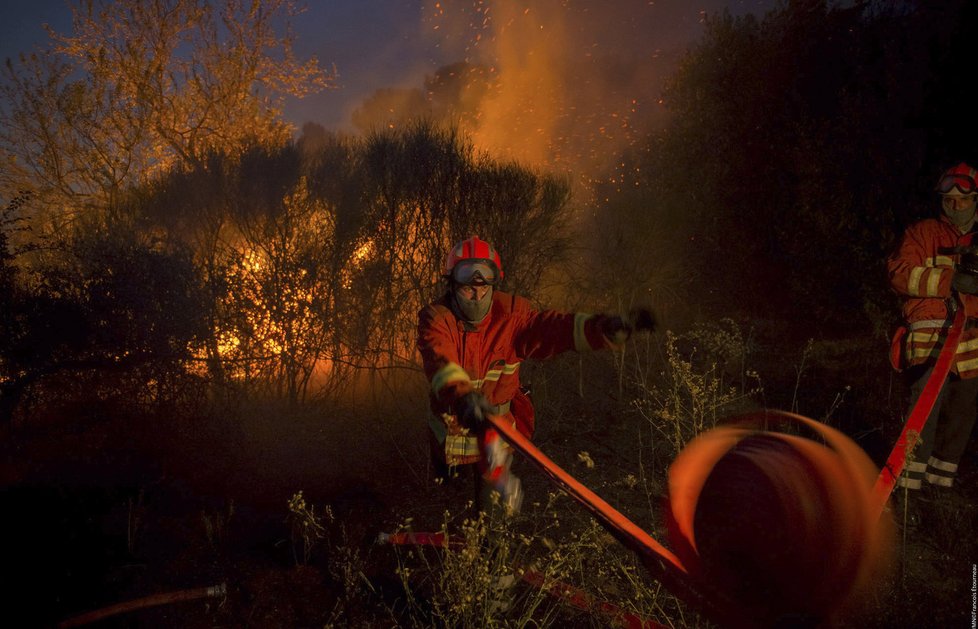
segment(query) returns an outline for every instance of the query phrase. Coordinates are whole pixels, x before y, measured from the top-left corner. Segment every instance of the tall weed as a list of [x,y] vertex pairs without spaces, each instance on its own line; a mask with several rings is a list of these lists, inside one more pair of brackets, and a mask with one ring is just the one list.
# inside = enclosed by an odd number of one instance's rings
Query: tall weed
[[763,391],[758,374],[746,366],[749,344],[733,321],[726,319],[717,324],[702,325],[681,336],[667,330],[664,348],[665,364],[657,383],[639,382],[639,393],[632,404],[646,421],[655,455],[671,461],[696,435],[715,426],[719,418],[751,406],[753,397]]
[[330,506],[327,504],[322,514],[317,514],[314,506],[306,502],[301,489],[291,497],[288,504],[289,512],[288,520],[291,530],[291,541],[293,556],[296,565],[308,565],[315,549],[319,547],[327,538],[328,532],[326,526],[335,520]]
[[485,514],[453,526],[448,512],[440,532],[451,540],[447,548],[401,547],[398,553],[398,572],[407,599],[406,622],[412,626],[493,627],[615,626],[615,610],[644,618],[666,618],[683,617],[675,598],[649,579],[637,560],[591,519],[578,520],[566,514],[558,503],[566,497],[552,493],[546,505],[535,504],[531,512],[508,518],[494,518]]

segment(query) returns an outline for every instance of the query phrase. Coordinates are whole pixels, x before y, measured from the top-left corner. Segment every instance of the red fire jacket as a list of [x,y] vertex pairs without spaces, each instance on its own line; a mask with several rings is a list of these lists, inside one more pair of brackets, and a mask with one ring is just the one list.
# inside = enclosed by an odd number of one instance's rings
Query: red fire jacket
[[525,434],[532,431],[532,407],[520,391],[519,366],[527,358],[544,359],[569,350],[583,351],[613,347],[601,333],[599,325],[604,316],[533,309],[527,299],[493,290],[491,310],[480,324],[473,326],[456,317],[450,306],[451,293],[420,311],[417,342],[425,373],[431,383],[430,403],[433,416],[429,423],[437,442],[442,445],[446,464],[457,465],[476,462],[480,456],[476,438],[458,424],[452,412],[453,401],[473,390],[481,391],[497,410]]
[[[903,297],[903,312],[906,324],[894,335],[891,346],[891,363],[899,369],[937,359],[951,319],[950,305],[954,302],[951,285],[955,266],[961,256],[937,252],[940,248],[970,245],[976,230],[963,234],[942,214],[940,218],[922,220],[910,226],[904,234],[899,248],[888,260],[889,277],[893,289]],[[978,313],[978,296],[965,294],[960,297],[968,319],[957,351],[952,371],[964,378],[978,377],[978,327],[974,326]]]

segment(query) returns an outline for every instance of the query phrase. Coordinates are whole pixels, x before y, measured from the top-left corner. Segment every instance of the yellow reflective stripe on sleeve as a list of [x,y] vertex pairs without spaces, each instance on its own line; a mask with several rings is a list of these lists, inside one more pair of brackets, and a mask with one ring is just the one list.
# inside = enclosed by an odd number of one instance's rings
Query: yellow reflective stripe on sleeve
[[926,296],[939,296],[939,285],[944,269],[933,268],[929,273],[926,286]]
[[954,265],[952,257],[937,255],[933,260],[932,266],[940,266],[953,267]]
[[919,296],[920,294],[919,288],[922,275],[926,271],[927,267],[916,266],[912,268],[910,272],[907,287],[908,294],[912,296]]
[[585,313],[575,313],[573,334],[574,338],[574,346],[576,351],[580,352],[593,350],[587,340],[585,332],[585,323],[592,315]]
[[940,281],[944,273],[951,270],[946,267],[935,267],[928,265],[914,267],[911,271],[908,280],[907,291],[909,295],[921,297],[935,297],[939,296]]
[[483,379],[470,381],[475,388],[481,388],[485,382],[494,382],[499,380],[502,375],[512,375],[519,369],[520,363],[509,364],[507,363],[500,369],[493,369],[487,372]]
[[451,383],[458,382],[469,382],[470,379],[466,371],[459,365],[453,362],[450,362],[437,371],[432,378],[431,385],[432,392],[437,396],[442,388]]

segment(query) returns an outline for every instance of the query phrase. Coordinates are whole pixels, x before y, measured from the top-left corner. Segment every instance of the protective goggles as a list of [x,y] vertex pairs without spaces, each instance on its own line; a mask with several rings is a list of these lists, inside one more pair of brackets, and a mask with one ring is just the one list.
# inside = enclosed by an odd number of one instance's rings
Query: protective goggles
[[459,262],[452,270],[451,278],[456,284],[465,285],[495,285],[499,276],[496,271],[496,266],[492,261],[484,259],[472,259]]
[[943,177],[937,185],[937,191],[942,194],[948,194],[953,192],[957,189],[962,194],[972,194],[976,192],[976,183],[974,178],[964,174],[950,174]]

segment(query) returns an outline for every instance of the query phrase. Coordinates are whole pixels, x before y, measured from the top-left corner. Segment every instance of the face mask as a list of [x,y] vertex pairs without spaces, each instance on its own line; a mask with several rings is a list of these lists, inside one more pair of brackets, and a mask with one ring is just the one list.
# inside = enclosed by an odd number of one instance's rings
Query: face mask
[[472,324],[477,324],[481,322],[488,313],[492,302],[492,294],[493,290],[490,288],[481,299],[469,299],[460,294],[458,290],[453,291],[455,304],[457,308],[457,313],[464,320]]
[[973,199],[969,201],[963,201],[958,198],[951,196],[945,196],[942,200],[942,205],[944,213],[954,225],[960,228],[964,228],[968,226],[976,216],[976,205]]

